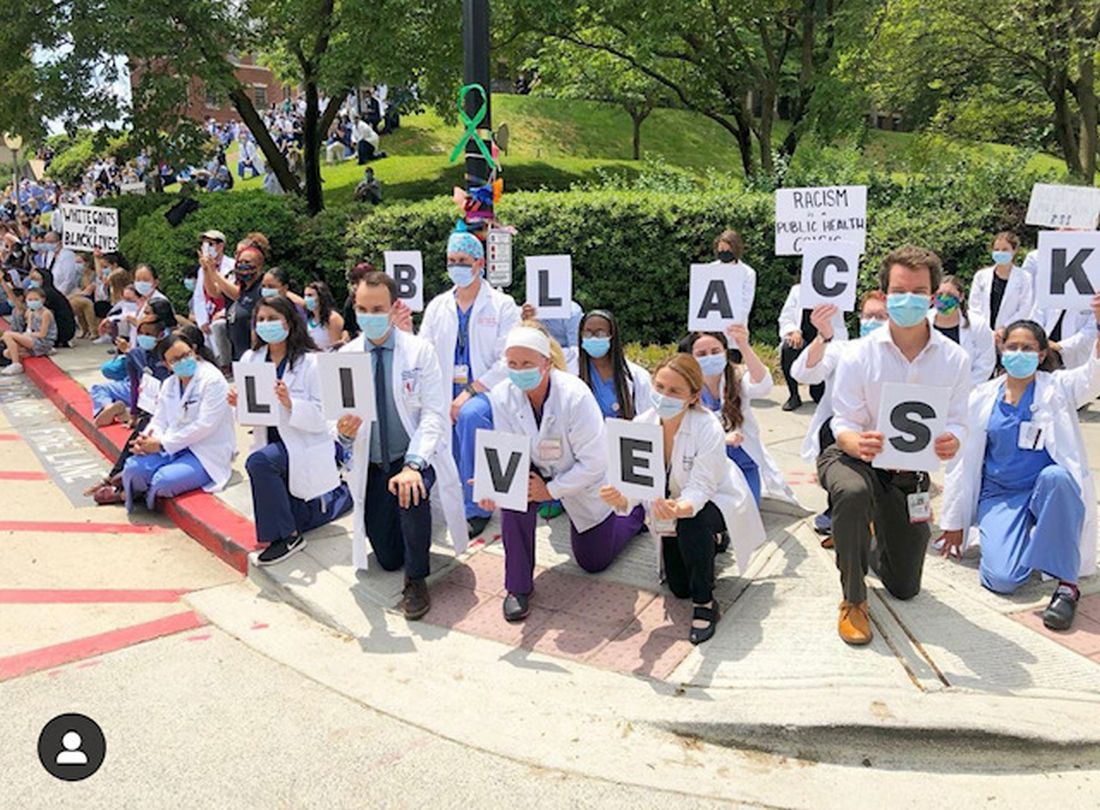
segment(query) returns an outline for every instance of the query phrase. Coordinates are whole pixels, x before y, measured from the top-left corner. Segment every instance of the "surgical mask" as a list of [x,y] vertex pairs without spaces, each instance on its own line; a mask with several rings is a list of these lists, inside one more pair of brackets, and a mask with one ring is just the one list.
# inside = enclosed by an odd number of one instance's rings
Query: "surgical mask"
[[318,307],[318,299],[313,296],[304,296],[304,303],[307,310],[311,312],[315,311]]
[[1032,351],[1005,351],[1001,357],[1001,363],[1008,375],[1016,379],[1025,379],[1030,377],[1037,371],[1039,364],[1039,353]]
[[41,287],[40,283],[32,278],[26,278],[23,284],[24,289],[36,289]]
[[719,375],[725,370],[727,363],[727,359],[724,353],[695,357],[699,364],[705,377],[713,377]]
[[136,339],[138,347],[146,351],[153,351],[157,343],[157,337],[155,336],[144,334],[139,334]]
[[725,250],[717,252],[717,256],[720,262],[727,263],[732,263],[736,261],[736,254],[732,251]]
[[264,342],[269,344],[282,342],[287,339],[289,332],[288,328],[280,321],[265,321],[257,322],[255,329],[258,337]]
[[134,286],[135,290],[140,296],[145,297],[149,296],[153,291],[154,287],[153,283],[148,281],[135,281]]
[[947,294],[937,294],[935,298],[935,307],[938,312],[944,315],[949,315],[955,312],[958,308],[960,303],[960,299],[953,295]]
[[542,379],[542,371],[536,367],[531,369],[515,370],[509,370],[509,376],[510,380],[516,387],[525,392],[530,391],[538,387]]
[[44,252],[52,252],[58,247],[59,243],[43,242],[41,249]]
[[991,255],[994,263],[998,265],[1008,265],[1013,259],[1014,255],[1012,251],[993,251]]
[[189,378],[194,376],[197,370],[197,359],[193,356],[186,356],[175,362],[172,368],[173,373],[179,378]]
[[44,305],[44,302],[38,299],[34,299],[26,302],[27,307],[32,311],[37,311],[42,309]]
[[212,258],[216,257],[217,253],[216,249],[214,245],[210,243],[204,243],[202,247],[203,255],[208,258]]
[[357,323],[360,329],[368,340],[376,341],[380,340],[386,335],[390,328],[390,319],[388,314],[382,313],[357,313],[356,318]]
[[278,296],[280,292],[276,289],[266,287],[261,289],[261,293],[262,297],[266,299],[270,299]]
[[186,290],[193,292],[196,287],[196,279],[192,278],[186,278],[183,280],[183,284]]
[[896,293],[888,295],[887,302],[888,315],[893,322],[900,327],[905,328],[916,326],[926,317],[930,302],[930,296],[914,293]]
[[582,339],[582,347],[587,354],[593,358],[601,358],[607,355],[611,346],[611,337],[587,337]]
[[884,321],[877,319],[872,318],[868,319],[861,319],[860,324],[860,337],[865,337],[884,325]]
[[30,249],[34,252],[43,252],[44,248],[43,243],[39,242],[31,242]]
[[651,402],[658,416],[662,419],[666,420],[674,418],[683,412],[687,406],[686,402],[680,399],[663,395],[655,391],[651,392]]
[[461,289],[470,286],[474,280],[474,275],[473,268],[468,265],[448,265],[447,272],[453,284]]

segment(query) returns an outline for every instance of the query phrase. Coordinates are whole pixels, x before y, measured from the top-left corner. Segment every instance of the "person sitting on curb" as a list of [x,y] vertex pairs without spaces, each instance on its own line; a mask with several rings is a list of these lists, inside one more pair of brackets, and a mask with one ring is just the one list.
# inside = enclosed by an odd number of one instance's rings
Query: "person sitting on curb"
[[136,426],[139,417],[138,404],[142,384],[146,382],[144,375],[150,374],[159,384],[172,375],[158,348],[161,342],[176,326],[176,318],[169,301],[159,299],[151,302],[144,315],[137,324],[134,345],[125,342],[126,350],[102,367],[102,372],[109,378],[107,382],[93,384],[90,389],[93,420],[97,427],[107,426],[120,419],[129,411],[131,424]]
[[25,320],[25,332],[8,331],[3,333],[2,338],[4,348],[3,353],[11,362],[0,373],[7,376],[22,374],[24,370],[22,362],[26,357],[40,357],[49,355],[53,350],[57,337],[57,325],[52,312],[46,305],[45,291],[34,286],[24,292]]

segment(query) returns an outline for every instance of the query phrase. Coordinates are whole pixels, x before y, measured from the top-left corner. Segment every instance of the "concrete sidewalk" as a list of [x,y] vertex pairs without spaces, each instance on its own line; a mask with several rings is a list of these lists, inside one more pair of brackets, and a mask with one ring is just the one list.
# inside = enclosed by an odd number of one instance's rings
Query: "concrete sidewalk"
[[[906,769],[953,740],[954,769],[972,774],[1095,767],[1100,744],[1100,594],[1085,597],[1073,633],[1052,635],[1037,618],[1052,586],[1035,581],[1010,598],[994,596],[979,587],[975,559],[956,564],[928,555],[922,593],[909,603],[893,600],[871,579],[875,642],[862,650],[844,646],[834,631],[840,582],[830,552],[822,549],[809,524],[811,512],[765,502],[768,542],[739,577],[724,554],[717,592],[725,610],[714,639],[696,649],[687,644],[688,611],[657,587],[655,546],[646,534],[636,539],[606,573],[590,577],[570,562],[568,522],[563,518],[539,526],[538,577],[530,621],[508,626],[500,615],[503,562],[492,524],[481,542],[457,561],[441,535],[433,557],[433,609],[424,622],[408,624],[395,611],[402,575],[353,571],[347,518],[309,536],[309,548],[280,567],[250,570],[253,582],[217,588],[186,597],[208,620],[269,656],[393,716],[484,750],[636,784],[650,783],[629,750],[592,759],[568,755],[570,734],[585,733],[610,744],[636,731],[661,751],[672,737],[845,767],[871,764]],[[797,456],[813,405],[789,415],[778,409],[779,394],[754,404],[765,441],[804,505],[816,511],[825,503],[812,469]],[[84,386],[97,381],[104,348],[82,343],[52,359]],[[831,806],[828,781],[798,795],[737,795],[744,800],[796,806]],[[248,482],[238,474],[220,499],[247,518],[252,517]],[[1086,411],[1081,418],[1093,465],[1100,461],[1100,417]],[[731,795],[717,782],[704,791],[692,790],[687,768],[683,783],[665,782],[664,788],[715,796]],[[1005,782],[996,790],[976,777],[973,796],[1004,795]],[[258,639],[247,628],[260,620],[274,630]],[[1095,576],[1082,583],[1085,594],[1098,594],[1100,583]],[[286,601],[330,632],[278,605]],[[242,430],[238,473],[250,441]],[[875,771],[883,789],[890,789],[891,773]]]

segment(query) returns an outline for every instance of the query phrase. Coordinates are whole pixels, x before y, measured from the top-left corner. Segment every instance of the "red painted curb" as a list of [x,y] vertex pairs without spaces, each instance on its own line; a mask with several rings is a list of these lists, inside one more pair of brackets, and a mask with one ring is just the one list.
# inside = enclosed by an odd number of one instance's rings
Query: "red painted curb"
[[49,480],[48,474],[44,472],[34,471],[0,471],[0,480],[13,481],[44,481]]
[[0,604],[145,604],[178,602],[188,591],[175,589],[0,589]]
[[18,532],[69,533],[108,534],[155,534],[164,532],[165,528],[159,525],[147,524],[116,523],[70,521],[5,520],[4,520],[0,520],[0,531]]
[[[260,548],[255,539],[255,528],[253,522],[226,505],[214,495],[197,491],[163,503],[164,512],[179,528],[227,563],[243,574],[247,574],[249,553]],[[91,417],[92,407],[89,392],[47,357],[27,359],[24,363],[25,374],[74,426],[110,460],[116,460],[129,433],[123,426],[97,427]],[[0,318],[0,327],[7,327],[7,322]]]

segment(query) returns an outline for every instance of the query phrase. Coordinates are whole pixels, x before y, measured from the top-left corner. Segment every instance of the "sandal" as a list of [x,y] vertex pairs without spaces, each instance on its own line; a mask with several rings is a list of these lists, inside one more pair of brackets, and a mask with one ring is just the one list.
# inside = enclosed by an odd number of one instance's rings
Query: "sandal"
[[712,600],[712,606],[694,605],[692,620],[708,621],[708,625],[704,627],[692,627],[689,636],[690,642],[694,645],[700,644],[710,639],[715,634],[715,624],[721,619],[716,600]]
[[97,505],[112,505],[125,503],[125,493],[122,489],[111,484],[105,484],[96,490],[92,496]]

